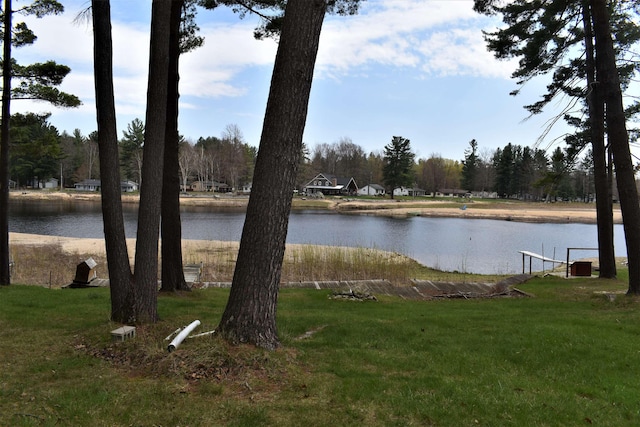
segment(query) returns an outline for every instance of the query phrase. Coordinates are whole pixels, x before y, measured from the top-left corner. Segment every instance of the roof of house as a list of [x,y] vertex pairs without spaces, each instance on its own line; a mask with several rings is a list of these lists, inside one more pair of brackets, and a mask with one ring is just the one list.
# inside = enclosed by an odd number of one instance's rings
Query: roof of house
[[82,181],[75,184],[76,186],[80,185],[85,186],[91,185],[95,185],[99,186],[101,183],[101,181],[96,179],[86,179]]
[[[324,188],[335,188],[337,189],[347,187],[353,181],[354,185],[358,186],[357,185],[352,177],[351,178],[339,177],[335,175],[324,173],[319,173],[312,179],[307,183],[305,187]],[[335,181],[336,185],[316,185],[312,183],[319,179],[323,179],[328,181],[332,183]]]

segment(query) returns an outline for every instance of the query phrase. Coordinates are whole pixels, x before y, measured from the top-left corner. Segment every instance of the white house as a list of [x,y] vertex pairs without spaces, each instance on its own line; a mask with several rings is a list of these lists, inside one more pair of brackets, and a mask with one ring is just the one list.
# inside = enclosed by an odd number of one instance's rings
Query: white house
[[124,192],[132,192],[137,191],[139,187],[137,183],[130,181],[124,181],[122,182],[121,183],[121,191]]
[[251,182],[243,185],[241,190],[239,191],[243,194],[250,194],[251,192],[252,187],[252,183]]
[[408,196],[415,197],[424,196],[426,195],[426,191],[422,189],[416,188],[400,187],[393,189],[393,195],[396,196]]
[[358,189],[358,195],[365,196],[369,195],[374,196],[381,196],[385,194],[385,189],[381,186],[377,184],[370,184]]
[[[101,187],[101,181],[94,179],[87,179],[82,181],[75,184],[74,185],[75,190],[82,191],[100,191]],[[120,185],[121,185],[121,192],[130,192],[137,191],[139,187],[137,183],[129,181],[122,181]]]
[[56,178],[51,178],[49,179],[43,183],[40,183],[40,188],[51,189],[53,189],[58,188],[59,184],[59,180]]
[[82,191],[99,191],[100,189],[101,182],[100,180],[92,179],[86,179],[82,181],[74,184],[74,186],[75,190]]

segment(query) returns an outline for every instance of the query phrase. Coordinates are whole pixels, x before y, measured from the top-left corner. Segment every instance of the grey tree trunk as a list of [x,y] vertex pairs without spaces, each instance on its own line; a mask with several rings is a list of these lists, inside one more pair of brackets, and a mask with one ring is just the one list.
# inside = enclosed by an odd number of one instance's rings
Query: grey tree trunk
[[11,90],[11,40],[12,32],[6,30],[12,28],[12,13],[10,13],[12,5],[11,0],[4,0],[4,8],[3,25],[5,30],[3,35],[3,57],[4,59],[2,68],[3,76],[2,107],[1,113],[0,136],[0,285],[10,285],[10,270],[8,213],[9,193],[9,148],[10,138],[9,133]]
[[606,122],[610,145],[612,150],[626,242],[629,273],[629,283],[628,294],[640,295],[640,207],[635,180],[634,168],[631,157],[619,76],[616,65],[616,58],[613,44],[606,0],[591,0],[593,25],[596,44],[596,67],[598,79],[603,91],[606,109]]
[[173,0],[171,7],[171,18],[169,63],[166,130],[165,139],[162,196],[161,229],[161,276],[162,282],[161,291],[189,290],[184,277],[182,257],[180,203],[179,144],[178,122],[179,80],[178,70],[180,49],[179,45],[181,14],[184,0]]
[[145,141],[143,155],[142,178],[138,219],[134,277],[136,288],[136,300],[137,322],[156,322],[158,318],[157,309],[158,275],[158,247],[162,191],[163,164],[167,103],[171,6],[171,0],[153,0],[152,7],[151,34],[146,118],[145,123]]
[[121,200],[118,144],[114,96],[112,66],[112,42],[111,35],[110,2],[103,0],[92,0],[92,9],[94,40],[94,69],[99,155],[101,174],[101,198],[106,251],[109,274],[111,299],[111,317],[114,322],[129,323],[136,321],[135,304],[135,295],[126,242]]
[[587,99],[592,140],[592,151],[594,167],[594,182],[596,197],[597,226],[599,259],[599,278],[615,278],[617,274],[615,259],[613,210],[611,189],[607,169],[607,161],[605,141],[605,106],[601,88],[596,83],[596,76],[591,15],[588,0],[583,0],[583,20],[585,36],[586,70],[588,92]]
[[289,0],[287,4],[273,74],[253,180],[253,184],[244,226],[230,295],[218,329],[221,335],[233,343],[248,343],[268,349],[276,349],[280,344],[277,334],[276,320],[277,302],[291,202],[302,145],[302,141],[320,34],[327,6],[325,0]]

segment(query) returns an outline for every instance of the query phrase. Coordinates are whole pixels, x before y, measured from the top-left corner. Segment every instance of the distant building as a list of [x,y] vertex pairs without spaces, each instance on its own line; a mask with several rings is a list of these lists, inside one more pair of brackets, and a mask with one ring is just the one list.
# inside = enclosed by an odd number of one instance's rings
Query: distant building
[[121,191],[124,192],[134,192],[138,190],[139,188],[138,184],[134,182],[130,181],[125,181],[121,182]]
[[214,192],[227,193],[232,191],[232,188],[227,184],[215,181],[194,181],[191,185],[191,191],[200,192]]
[[437,194],[441,195],[443,197],[469,197],[470,193],[466,190],[462,189],[440,189]]
[[41,188],[50,189],[55,189],[59,187],[59,180],[56,178],[51,178],[49,179],[43,183],[39,184],[41,185]]
[[416,188],[400,187],[393,189],[393,195],[396,196],[402,196],[419,197],[424,196],[426,195],[426,191],[422,189]]
[[324,195],[356,195],[358,191],[357,184],[353,178],[344,178],[328,174],[321,173],[317,175],[303,187],[303,191],[307,194],[321,193]]
[[101,182],[100,180],[92,179],[86,179],[82,181],[74,184],[74,186],[75,190],[82,191],[98,191],[100,190]]
[[241,190],[239,191],[243,194],[250,194],[251,192],[252,187],[252,183],[248,183],[243,185]]
[[385,195],[385,188],[377,184],[370,184],[358,189],[358,195],[364,196],[369,195],[376,196],[380,196]]
[[[101,181],[94,179],[87,179],[82,181],[75,184],[74,185],[75,190],[80,191],[84,191],[93,192],[100,191],[101,187]],[[120,185],[121,185],[121,192],[132,192],[136,191],[140,188],[137,183],[130,181],[122,181]]]

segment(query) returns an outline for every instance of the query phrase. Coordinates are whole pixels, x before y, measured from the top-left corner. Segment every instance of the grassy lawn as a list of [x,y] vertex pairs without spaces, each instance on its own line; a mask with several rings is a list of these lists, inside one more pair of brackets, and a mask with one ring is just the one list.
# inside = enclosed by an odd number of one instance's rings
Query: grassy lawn
[[112,344],[109,332],[119,326],[109,321],[109,294],[107,289],[50,290],[42,287],[14,285],[0,288],[0,425],[17,426],[89,425],[94,426],[301,426],[389,426],[426,425],[451,426],[611,426],[640,425],[639,300],[619,295],[613,302],[595,291],[624,291],[624,282],[546,277],[534,279],[520,288],[536,296],[531,298],[412,301],[387,296],[371,303],[329,299],[327,291],[282,289],[279,307],[279,328],[284,348],[271,353],[248,347],[230,347],[213,336],[188,339],[175,352],[167,353],[165,336],[198,318],[202,323],[196,333],[214,329],[221,315],[229,290],[210,289],[184,294],[159,296],[159,310],[163,320],[155,325],[138,327],[135,340]]

